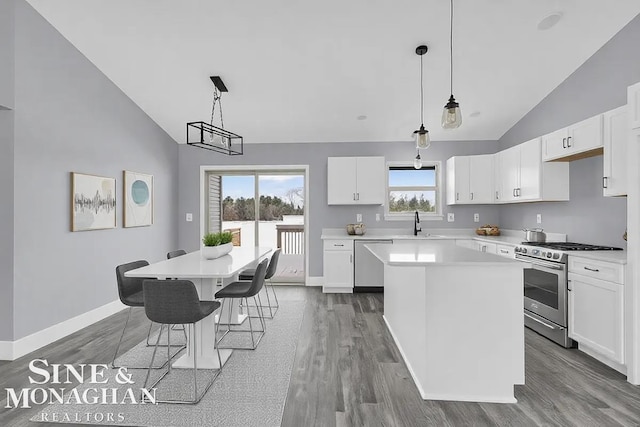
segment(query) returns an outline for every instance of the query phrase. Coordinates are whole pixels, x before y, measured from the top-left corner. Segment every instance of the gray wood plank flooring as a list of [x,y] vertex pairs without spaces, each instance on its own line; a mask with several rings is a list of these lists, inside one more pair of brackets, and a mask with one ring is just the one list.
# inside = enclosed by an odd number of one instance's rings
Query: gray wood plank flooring
[[[379,294],[322,294],[321,289],[292,286],[281,286],[277,289],[280,302],[305,299],[307,303],[283,417],[283,426],[454,426],[640,426],[640,388],[627,383],[625,377],[577,350],[566,350],[526,329],[526,385],[516,387],[517,404],[502,405],[422,400],[383,321],[383,296]],[[46,358],[52,363],[106,363],[110,360],[126,316],[126,310],[13,362],[0,362],[0,390],[10,387],[19,388],[28,386],[27,369],[29,361],[35,358]],[[43,426],[48,424],[30,422],[29,418],[38,412],[39,408],[12,410],[4,408],[6,395],[2,394],[0,402],[0,426]],[[145,338],[148,324],[142,309],[135,309],[122,351],[126,351]]]

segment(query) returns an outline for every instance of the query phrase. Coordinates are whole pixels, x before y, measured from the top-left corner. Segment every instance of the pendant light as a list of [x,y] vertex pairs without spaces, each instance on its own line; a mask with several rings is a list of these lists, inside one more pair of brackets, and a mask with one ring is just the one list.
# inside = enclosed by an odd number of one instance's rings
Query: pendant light
[[[429,131],[424,128],[424,106],[423,71],[423,55],[428,52],[428,47],[425,45],[420,45],[415,49],[416,54],[420,56],[420,76],[421,80],[420,84],[421,88],[421,125],[419,129],[413,132],[413,136],[415,140],[417,149],[424,149],[428,148],[430,144]],[[419,152],[418,155],[419,158]]]
[[419,150],[418,149],[417,155],[414,160],[414,164],[413,165],[416,170],[417,170],[421,169],[423,165]]
[[[193,146],[229,155],[243,155],[243,137],[224,129],[224,123],[222,113],[222,104],[221,100],[222,94],[228,92],[227,87],[219,76],[209,76],[214,86],[213,98],[210,123],[200,121],[187,123],[187,144]],[[220,127],[214,125],[214,121],[216,109],[216,105],[218,106]]]
[[455,99],[453,93],[453,18],[454,14],[453,7],[453,0],[450,0],[450,97],[444,108],[441,125],[445,129],[452,129],[460,127],[462,123],[462,118],[459,104]]

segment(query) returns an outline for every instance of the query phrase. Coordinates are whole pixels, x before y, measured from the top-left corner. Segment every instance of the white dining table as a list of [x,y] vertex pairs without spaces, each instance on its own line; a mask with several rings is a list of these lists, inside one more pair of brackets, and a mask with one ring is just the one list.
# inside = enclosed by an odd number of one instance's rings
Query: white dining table
[[[255,266],[257,262],[273,250],[269,247],[234,247],[230,253],[219,258],[211,260],[203,259],[199,250],[185,255],[151,264],[125,273],[126,277],[154,277],[160,279],[186,279],[192,281],[195,285],[201,300],[213,301],[216,291],[238,279],[238,273],[247,268]],[[174,361],[171,365],[176,368],[194,368],[194,354],[197,354],[197,364],[200,369],[219,369],[220,365],[216,351],[215,327],[216,321],[228,320],[228,310],[231,310],[232,324],[240,324],[247,318],[247,313],[240,312],[239,300],[234,300],[234,304],[225,304],[225,311],[218,316],[208,316],[195,324],[195,328],[189,328],[187,350],[184,355]],[[232,349],[220,349],[220,356],[223,366],[232,353]],[[197,338],[197,353],[194,350],[194,333]]]

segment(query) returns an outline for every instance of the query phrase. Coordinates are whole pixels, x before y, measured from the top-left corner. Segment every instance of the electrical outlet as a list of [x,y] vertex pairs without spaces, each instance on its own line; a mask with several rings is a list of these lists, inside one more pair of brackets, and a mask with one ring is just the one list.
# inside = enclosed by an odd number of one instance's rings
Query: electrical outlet
[[541,214],[537,214],[536,218],[537,224],[542,224],[542,218]]
[[375,218],[376,222],[379,222],[381,219],[380,213],[376,213],[376,217]]
[[356,213],[356,222],[362,222],[362,214],[358,213],[357,215]]
[[192,213],[186,213],[186,221],[188,222],[192,222],[193,218],[193,217]]
[[454,212],[453,214],[452,212],[447,214],[447,221],[450,222],[454,222],[455,220]]
[[479,213],[474,213],[474,222],[477,223],[480,221]]

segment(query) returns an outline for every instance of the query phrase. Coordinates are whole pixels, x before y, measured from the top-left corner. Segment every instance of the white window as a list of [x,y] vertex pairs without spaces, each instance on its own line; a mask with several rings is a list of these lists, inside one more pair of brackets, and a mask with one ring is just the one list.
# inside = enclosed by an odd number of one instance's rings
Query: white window
[[424,162],[422,168],[416,170],[410,163],[387,163],[387,186],[385,210],[385,219],[391,220],[396,219],[406,219],[412,216],[417,210],[421,219],[442,219],[441,194],[441,176],[440,172],[441,166],[440,162]]

